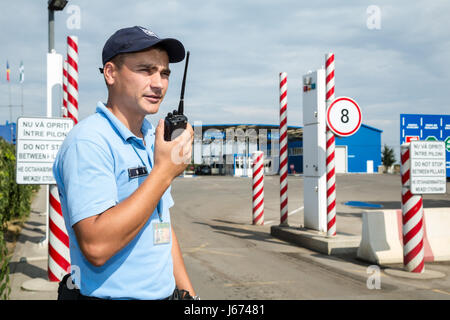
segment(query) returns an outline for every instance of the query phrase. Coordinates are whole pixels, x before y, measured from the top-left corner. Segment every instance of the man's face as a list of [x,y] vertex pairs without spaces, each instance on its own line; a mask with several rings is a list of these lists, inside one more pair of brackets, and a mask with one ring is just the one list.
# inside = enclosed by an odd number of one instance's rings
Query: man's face
[[110,89],[114,95],[120,102],[121,106],[128,111],[144,116],[150,114],[157,113],[160,105],[166,93],[168,86],[170,73],[168,56],[165,51],[157,49],[150,49],[145,51],[129,54],[124,57],[122,66],[119,68],[115,67],[114,78],[114,82]]

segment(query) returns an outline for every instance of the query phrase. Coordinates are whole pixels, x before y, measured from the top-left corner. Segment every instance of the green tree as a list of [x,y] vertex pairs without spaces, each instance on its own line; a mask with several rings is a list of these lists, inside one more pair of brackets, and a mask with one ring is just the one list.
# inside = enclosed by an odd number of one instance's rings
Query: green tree
[[389,148],[385,143],[382,153],[382,164],[387,168],[388,168],[394,164],[396,160],[395,157],[393,148]]
[[9,262],[11,254],[9,254],[6,241],[8,222],[13,219],[26,219],[30,211],[32,194],[40,187],[36,185],[20,185],[16,183],[15,168],[16,163],[15,150],[15,146],[7,142],[0,136],[0,300],[8,299],[11,290],[9,284]]
[[4,235],[3,231],[0,231],[0,300],[7,300],[11,291],[9,283],[9,262],[10,258],[7,247],[6,242],[3,235]]

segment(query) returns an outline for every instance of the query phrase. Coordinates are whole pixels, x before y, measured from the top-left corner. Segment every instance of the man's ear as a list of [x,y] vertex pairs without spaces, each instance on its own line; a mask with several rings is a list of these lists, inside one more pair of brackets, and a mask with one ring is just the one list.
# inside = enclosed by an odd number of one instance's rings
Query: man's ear
[[111,62],[109,61],[104,65],[103,72],[106,84],[110,86],[114,84],[115,83],[116,73],[116,69],[117,67]]

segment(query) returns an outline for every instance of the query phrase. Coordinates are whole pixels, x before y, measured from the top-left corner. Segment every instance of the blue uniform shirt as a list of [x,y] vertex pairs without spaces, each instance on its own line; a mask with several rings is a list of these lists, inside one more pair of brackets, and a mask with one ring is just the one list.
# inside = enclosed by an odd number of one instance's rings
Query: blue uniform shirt
[[72,270],[79,268],[79,275],[76,271],[73,276],[83,295],[114,299],[161,299],[171,295],[175,287],[171,252],[172,242],[172,234],[168,244],[153,244],[153,224],[161,222],[170,223],[169,209],[174,203],[170,193],[170,187],[166,190],[154,212],[136,237],[125,247],[108,260],[102,267],[96,267],[89,263],[81,251],[72,226],[81,220],[101,213],[129,197],[148,176],[130,178],[128,169],[145,166],[149,174],[152,168],[155,128],[145,118],[141,129],[145,140],[146,145],[127,128],[107,109],[103,103],[99,102],[95,113],[77,124],[70,132],[58,152],[53,168],[53,173],[57,183],[63,215],[70,242],[70,253]]

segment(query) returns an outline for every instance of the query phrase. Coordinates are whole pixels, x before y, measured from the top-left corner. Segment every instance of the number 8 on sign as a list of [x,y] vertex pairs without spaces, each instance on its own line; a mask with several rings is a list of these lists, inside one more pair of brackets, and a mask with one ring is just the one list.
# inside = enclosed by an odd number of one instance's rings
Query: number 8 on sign
[[334,100],[330,105],[327,110],[326,114],[326,118],[327,124],[330,130],[335,134],[339,136],[350,136],[357,132],[360,127],[362,118],[361,111],[357,103],[353,99],[346,97],[339,97]]

